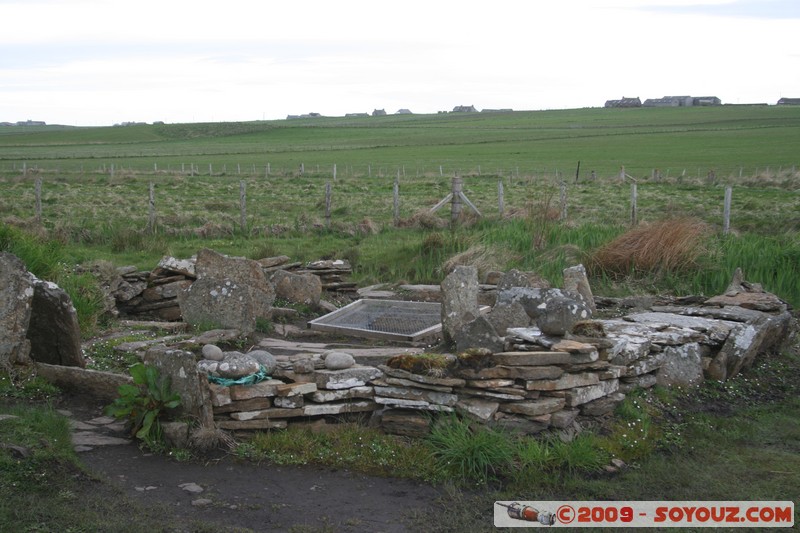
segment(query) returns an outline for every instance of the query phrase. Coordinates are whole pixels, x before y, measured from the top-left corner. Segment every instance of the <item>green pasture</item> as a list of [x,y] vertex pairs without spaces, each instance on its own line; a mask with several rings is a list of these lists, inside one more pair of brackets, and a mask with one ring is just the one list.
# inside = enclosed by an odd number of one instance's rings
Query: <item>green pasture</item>
[[307,172],[330,174],[335,163],[340,175],[361,176],[382,174],[392,177],[405,167],[405,177],[443,173],[480,174],[556,175],[573,178],[579,160],[585,176],[593,169],[602,177],[617,176],[623,164],[632,177],[650,176],[654,168],[666,175],[704,176],[713,168],[719,176],[757,175],[758,171],[789,169],[799,163],[796,148],[800,139],[800,108],[770,106],[727,106],[708,108],[591,109],[529,112],[387,116],[362,118],[326,118],[238,123],[143,125],[108,128],[0,128],[0,172],[21,171],[22,165],[54,172],[109,172],[111,166],[136,172],[188,172],[191,167],[206,175],[210,163],[214,174],[220,173],[265,176],[268,163],[272,174],[297,174],[303,164]]
[[[636,184],[636,221],[640,224],[675,216],[699,218],[711,226],[714,235],[697,271],[679,277],[638,273],[634,280],[593,279],[605,293],[643,290],[713,292],[723,290],[735,267],[789,300],[800,304],[800,195],[800,152],[800,107],[726,106],[709,108],[594,109],[529,112],[417,115],[358,118],[325,118],[237,123],[143,125],[97,128],[51,127],[0,127],[0,210],[2,221],[40,233],[67,246],[75,262],[103,259],[150,269],[162,255],[189,256],[205,245],[229,254],[256,257],[284,253],[299,261],[338,256],[352,260],[357,282],[440,282],[446,261],[459,254],[479,252],[486,267],[535,269],[558,284],[562,267],[585,260],[590,253],[631,226],[633,188]],[[483,215],[478,219],[467,208],[459,231],[445,229],[451,218],[447,204],[433,217],[421,217],[449,193],[454,175],[464,178],[464,192]],[[725,188],[732,187],[730,233],[722,235]],[[396,213],[392,189],[397,181],[399,193]],[[326,206],[326,185],[331,188],[330,205]]]

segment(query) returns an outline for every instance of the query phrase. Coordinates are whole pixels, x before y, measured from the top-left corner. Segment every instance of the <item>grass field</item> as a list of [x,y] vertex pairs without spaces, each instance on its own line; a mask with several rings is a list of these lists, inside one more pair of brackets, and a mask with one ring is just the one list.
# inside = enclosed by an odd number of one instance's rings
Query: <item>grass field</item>
[[[530,112],[388,116],[363,118],[326,118],[240,123],[145,125],[100,128],[0,127],[0,211],[3,221],[44,234],[66,245],[76,262],[101,258],[150,269],[162,255],[190,256],[203,246],[250,257],[284,253],[300,261],[340,255],[353,261],[357,281],[401,281],[439,283],[443,263],[454,255],[482,246],[498,268],[537,269],[557,283],[562,268],[582,259],[631,225],[632,177],[637,187],[637,222],[646,223],[677,216],[701,219],[715,230],[701,269],[681,278],[652,280],[642,275],[636,287],[603,278],[595,280],[607,292],[641,289],[712,292],[723,289],[734,267],[742,266],[750,278],[800,305],[800,239],[800,174],[797,169],[800,140],[800,107],[725,106],[709,108],[593,109]],[[456,233],[441,229],[450,219],[447,205],[434,220],[418,217],[448,195],[454,174],[464,178],[464,191],[484,216]],[[732,187],[731,235],[722,237],[723,200],[726,186]],[[395,225],[393,185],[399,184],[398,229]],[[149,185],[154,191],[154,227],[150,233]],[[331,184],[330,208],[326,210],[325,185]],[[41,180],[39,221],[36,183]],[[620,180],[621,167],[630,178]]]

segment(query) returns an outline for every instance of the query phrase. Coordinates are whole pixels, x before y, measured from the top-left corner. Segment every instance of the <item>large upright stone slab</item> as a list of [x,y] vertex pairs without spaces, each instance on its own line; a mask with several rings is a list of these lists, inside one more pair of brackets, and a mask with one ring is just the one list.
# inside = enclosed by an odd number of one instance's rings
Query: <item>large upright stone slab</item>
[[249,334],[255,331],[257,318],[269,318],[276,291],[267,280],[259,263],[253,260],[237,257],[229,257],[204,248],[198,254],[195,267],[198,278],[192,285],[178,293],[178,300],[184,320],[190,323],[213,325],[240,330],[244,334]]
[[29,362],[30,344],[26,334],[30,320],[31,314],[35,278],[27,271],[23,262],[14,255],[4,252],[0,252],[0,369],[10,370],[13,364]]
[[455,344],[458,335],[465,325],[475,320],[480,314],[478,299],[479,286],[477,268],[470,266],[459,266],[441,282],[442,292],[442,301],[441,312],[443,337],[445,342],[449,344]]
[[213,327],[239,330],[242,334],[247,335],[255,331],[257,319],[263,315],[258,315],[258,309],[264,307],[259,300],[261,296],[259,292],[246,285],[240,285],[228,279],[221,280],[209,278],[203,278],[196,281],[190,286],[179,294],[178,299],[183,319],[187,323],[204,327]]
[[194,354],[187,351],[176,349],[170,349],[162,345],[153,347],[147,350],[144,359],[144,364],[154,366],[159,369],[161,376],[168,376],[170,380],[171,390],[179,395],[182,401],[178,409],[179,413],[198,419],[203,427],[210,427],[213,423],[213,417],[211,403],[211,394],[206,375],[199,372]]
[[81,346],[80,328],[76,311],[68,294],[54,283],[37,280],[34,285],[31,314],[27,334],[31,347],[30,357],[36,361],[54,365],[73,366],[84,368],[86,365]]
[[581,295],[586,305],[593,314],[596,310],[596,307],[592,291],[588,279],[587,273],[584,265],[580,264],[575,266],[567,268],[563,270],[564,284],[564,289]]

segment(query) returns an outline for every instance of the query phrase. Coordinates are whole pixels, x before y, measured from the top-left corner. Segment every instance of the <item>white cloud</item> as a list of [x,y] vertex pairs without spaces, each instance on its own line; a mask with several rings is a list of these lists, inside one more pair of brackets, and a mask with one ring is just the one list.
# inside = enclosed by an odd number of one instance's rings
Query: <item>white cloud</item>
[[769,0],[769,16],[725,16],[720,10],[754,4],[740,1],[588,0],[549,3],[513,0],[425,2],[410,0],[398,5],[361,1],[272,2],[237,0],[227,2],[142,0],[133,4],[104,0],[0,2],[0,20],[11,21],[0,35],[0,120],[36,119],[79,124],[107,124],[124,120],[247,120],[313,111],[334,115],[386,107],[391,112],[403,106],[417,112],[434,112],[461,104],[522,109],[595,106],[619,96],[657,97],[667,94],[713,94],[728,102],[774,102],[781,96],[800,95],[798,29],[798,18],[774,18],[776,2]]

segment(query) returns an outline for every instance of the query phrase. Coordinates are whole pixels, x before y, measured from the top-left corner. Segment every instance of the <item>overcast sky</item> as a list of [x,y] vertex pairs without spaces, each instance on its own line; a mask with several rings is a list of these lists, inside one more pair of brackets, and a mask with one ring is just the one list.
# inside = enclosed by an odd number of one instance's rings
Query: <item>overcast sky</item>
[[345,0],[231,0],[210,2],[202,0],[0,0],[0,121],[41,120],[54,124],[105,125],[127,121],[201,122],[272,119],[311,112],[332,116],[383,109],[392,114],[402,107],[417,113],[433,113],[460,105],[528,110],[603,106],[605,100],[635,95],[643,99],[672,95],[717,96],[725,103],[775,103],[780,97],[800,97],[800,0],[406,0],[402,2]]

